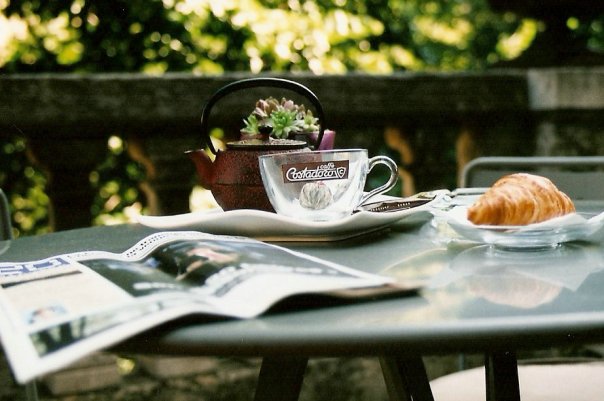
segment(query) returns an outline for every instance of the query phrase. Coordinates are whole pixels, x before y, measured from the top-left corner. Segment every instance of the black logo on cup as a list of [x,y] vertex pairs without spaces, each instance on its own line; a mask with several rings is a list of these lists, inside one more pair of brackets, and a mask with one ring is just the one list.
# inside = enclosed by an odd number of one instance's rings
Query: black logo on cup
[[312,181],[324,181],[329,180],[344,179],[348,178],[349,164],[349,160],[343,160],[341,161],[311,162],[307,163],[288,164],[282,165],[283,179],[284,183],[288,183]]

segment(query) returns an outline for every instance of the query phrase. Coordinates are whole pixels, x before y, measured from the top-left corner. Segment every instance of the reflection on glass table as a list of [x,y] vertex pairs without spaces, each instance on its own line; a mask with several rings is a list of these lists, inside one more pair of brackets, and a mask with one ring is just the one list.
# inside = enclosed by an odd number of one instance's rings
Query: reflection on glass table
[[558,247],[531,251],[510,251],[487,245],[473,247],[460,253],[451,260],[448,267],[432,278],[429,287],[436,288],[454,284],[462,285],[472,293],[491,302],[521,308],[532,308],[550,302],[557,297],[563,288],[575,292],[589,275],[604,268],[603,252],[594,246],[573,244],[565,244]]

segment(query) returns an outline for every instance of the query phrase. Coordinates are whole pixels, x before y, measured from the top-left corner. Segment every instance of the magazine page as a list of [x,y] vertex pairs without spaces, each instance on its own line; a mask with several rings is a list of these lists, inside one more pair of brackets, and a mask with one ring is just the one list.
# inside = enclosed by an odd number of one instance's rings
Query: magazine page
[[290,295],[379,286],[392,282],[389,278],[364,273],[283,248],[247,238],[211,235],[198,232],[160,232],[145,238],[121,254],[98,251],[74,253],[26,263],[0,263],[0,337],[16,378],[22,383],[66,366],[92,352],[102,349],[159,324],[189,314],[203,314],[247,318],[259,315],[276,302]]
[[162,232],[146,238],[120,256],[98,253],[75,254],[73,258],[119,287],[133,297],[139,298],[151,295],[166,297],[181,297],[186,293],[186,300],[204,305],[204,312],[241,318],[249,318],[259,315],[276,302],[290,295],[309,292],[318,293],[333,290],[380,286],[393,281],[388,278],[365,273],[284,248],[244,237],[206,234],[197,232]]

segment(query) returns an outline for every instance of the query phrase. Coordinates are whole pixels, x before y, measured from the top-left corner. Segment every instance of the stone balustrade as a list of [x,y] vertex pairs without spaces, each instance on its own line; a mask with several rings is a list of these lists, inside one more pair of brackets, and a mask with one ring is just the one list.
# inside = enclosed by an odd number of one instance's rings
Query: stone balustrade
[[[325,126],[337,131],[336,147],[368,147],[370,154],[387,153],[399,162],[403,195],[421,190],[456,187],[458,173],[469,160],[480,155],[604,155],[604,68],[569,68],[565,69],[502,70],[466,73],[400,73],[389,75],[350,74],[339,76],[316,76],[304,74],[278,75],[305,84],[319,97],[325,112]],[[199,131],[202,108],[215,91],[230,82],[251,76],[236,73],[217,76],[199,76],[177,73],[157,77],[126,73],[84,75],[68,74],[0,75],[0,133],[23,134],[27,139],[29,153],[49,176],[47,191],[52,203],[54,229],[59,230],[90,225],[90,207],[94,194],[90,188],[89,175],[106,156],[108,137],[118,135],[127,141],[130,154],[146,168],[146,196],[151,214],[188,212],[189,193],[195,181],[195,171],[183,152],[204,145]],[[245,115],[250,112],[257,98],[269,95],[280,97],[273,89],[251,89],[223,99],[213,108],[210,125],[224,128],[227,136],[235,138]]]

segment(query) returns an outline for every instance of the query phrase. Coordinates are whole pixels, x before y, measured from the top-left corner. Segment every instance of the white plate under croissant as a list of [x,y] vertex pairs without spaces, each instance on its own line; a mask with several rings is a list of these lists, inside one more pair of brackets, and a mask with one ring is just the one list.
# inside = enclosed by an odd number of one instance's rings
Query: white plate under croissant
[[598,239],[604,228],[604,213],[598,215],[576,212],[575,207],[566,194],[560,191],[546,178],[529,174],[513,174],[501,178],[482,195],[467,204],[461,204],[446,212],[449,225],[459,234],[468,240],[510,248],[539,248],[555,246],[564,242]]
[[594,216],[587,214],[574,213],[548,220],[544,222],[518,226],[476,225],[467,220],[467,208],[462,206],[447,212],[449,226],[464,238],[476,242],[494,245],[504,248],[516,248],[531,249],[549,247],[553,247],[565,242],[578,241],[591,241],[600,239],[604,226],[604,214]]

